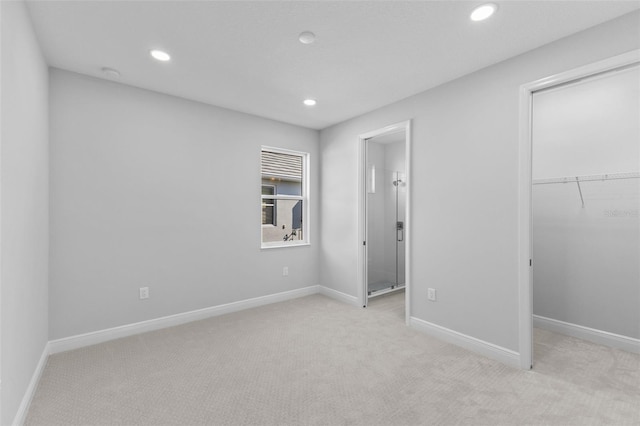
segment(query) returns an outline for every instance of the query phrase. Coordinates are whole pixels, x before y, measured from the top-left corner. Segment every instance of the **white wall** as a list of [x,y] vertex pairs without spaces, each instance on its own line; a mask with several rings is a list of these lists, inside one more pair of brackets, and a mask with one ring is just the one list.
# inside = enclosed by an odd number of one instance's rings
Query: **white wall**
[[[357,295],[358,223],[358,135],[412,118],[411,201],[412,232],[411,313],[418,318],[514,351],[518,351],[518,229],[519,85],[640,47],[637,28],[640,23],[640,13],[633,13],[553,43],[396,103],[321,131],[322,169],[322,231],[321,284],[351,295]],[[438,303],[427,302],[427,286],[438,289]]]
[[[583,208],[576,183],[534,185],[532,194],[534,270],[533,277],[533,313],[548,318],[640,339],[640,220],[638,216],[640,191],[640,181],[634,179],[585,182],[581,184],[584,206]],[[640,68],[636,67],[535,94],[533,102],[533,179],[640,171]]]
[[638,172],[640,167],[640,66],[630,68],[587,79],[576,84],[563,86],[535,93],[533,97],[533,119],[532,174],[534,179],[627,172]]
[[625,180],[586,182],[581,185],[586,207],[581,207],[580,198],[575,184],[534,185],[532,195],[533,221],[533,311],[535,315],[634,338],[640,338],[640,269],[638,265],[640,257],[640,220],[638,216],[640,189],[640,181],[635,180]]
[[[319,167],[318,132],[115,83],[58,70],[51,70],[51,237],[50,338],[54,339],[318,284],[318,179]],[[311,156],[311,246],[261,250],[260,145],[265,145],[309,152]],[[150,287],[150,299],[138,300],[138,289],[143,286]],[[289,276],[282,277],[282,266],[289,266]]]
[[1,22],[1,130],[0,177],[1,211],[0,230],[1,234],[0,279],[1,288],[0,321],[1,350],[0,373],[2,392],[0,403],[2,410],[0,424],[12,424],[47,343],[48,208],[48,72],[35,37],[25,5],[22,1],[4,2],[0,4]]

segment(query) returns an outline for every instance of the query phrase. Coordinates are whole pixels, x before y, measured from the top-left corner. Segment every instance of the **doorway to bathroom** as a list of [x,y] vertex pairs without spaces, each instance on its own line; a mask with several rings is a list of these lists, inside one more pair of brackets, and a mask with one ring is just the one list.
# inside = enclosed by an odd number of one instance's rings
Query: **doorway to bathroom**
[[409,219],[408,215],[409,191],[408,167],[409,149],[409,121],[381,129],[361,136],[362,162],[362,221],[364,225],[362,231],[362,274],[363,278],[362,294],[363,306],[367,306],[370,299],[396,292],[405,292],[405,307],[408,306],[408,255]]

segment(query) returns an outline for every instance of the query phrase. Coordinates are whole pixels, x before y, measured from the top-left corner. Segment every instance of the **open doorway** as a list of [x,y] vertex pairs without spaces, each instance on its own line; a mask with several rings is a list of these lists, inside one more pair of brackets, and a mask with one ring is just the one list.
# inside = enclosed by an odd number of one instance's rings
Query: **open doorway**
[[522,96],[523,130],[521,164],[521,294],[520,353],[522,368],[535,367],[536,358],[566,337],[633,352],[640,353],[640,314],[637,308],[640,298],[640,271],[636,262],[640,255],[639,208],[640,178],[640,52],[635,51],[523,86]]
[[408,318],[409,285],[409,186],[409,155],[410,151],[409,122],[404,122],[377,130],[360,136],[361,154],[361,222],[362,226],[361,273],[362,278],[361,287],[362,304],[365,308],[371,299],[394,293],[405,292],[405,317]]

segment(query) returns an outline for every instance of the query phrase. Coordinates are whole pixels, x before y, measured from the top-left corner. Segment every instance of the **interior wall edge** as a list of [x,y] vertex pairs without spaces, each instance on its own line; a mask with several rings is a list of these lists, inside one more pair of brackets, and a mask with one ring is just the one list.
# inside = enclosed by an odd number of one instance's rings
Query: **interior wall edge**
[[322,294],[326,296],[345,303],[351,305],[355,306],[360,307],[359,299],[355,296],[344,293],[323,285],[319,285],[319,290],[320,294]]
[[48,358],[50,354],[50,344],[48,341],[45,346],[26,390],[20,404],[12,425],[17,426],[23,425],[25,420],[32,400],[35,394],[40,379],[48,361]]
[[280,124],[284,126],[289,126],[317,133],[319,135],[321,129],[299,125],[254,114],[198,100],[171,94],[137,86],[93,75],[83,73],[56,66],[48,66],[49,73],[62,72],[76,75],[78,77],[112,83],[127,87],[132,89],[144,91],[165,97],[201,105],[207,107],[230,113],[242,115],[248,118],[268,122]]
[[25,1],[4,2],[0,4],[1,57],[2,69],[1,77],[2,107],[0,112],[2,148],[0,163],[1,206],[0,223],[2,237],[0,251],[1,277],[0,324],[1,328],[0,365],[1,390],[0,401],[0,424],[9,424],[20,416],[25,407],[24,396],[31,387],[42,366],[42,350],[47,346],[48,298],[48,240],[49,236],[48,189],[49,114],[48,105],[48,67],[35,33]]
[[320,289],[317,284],[303,288],[239,301],[176,314],[91,332],[53,340],[49,342],[50,353],[53,354],[81,348],[113,340],[143,333],[162,329],[244,310],[306,296],[319,293]]
[[519,353],[492,343],[443,327],[415,317],[410,317],[410,326],[419,331],[441,340],[495,360],[515,368],[521,368],[520,355]]
[[633,353],[640,354],[640,339],[635,338],[595,329],[587,327],[537,315],[533,315],[533,325],[538,328],[570,336],[589,341],[594,343],[628,351]]
[[257,307],[316,294],[320,294],[350,305],[358,306],[357,298],[319,285],[314,285],[299,289],[212,307],[126,325],[70,337],[49,341],[45,346],[38,363],[20,404],[12,425],[20,426],[24,423],[30,405],[47,362],[49,355],[90,346],[101,343],[147,332],[162,329]]

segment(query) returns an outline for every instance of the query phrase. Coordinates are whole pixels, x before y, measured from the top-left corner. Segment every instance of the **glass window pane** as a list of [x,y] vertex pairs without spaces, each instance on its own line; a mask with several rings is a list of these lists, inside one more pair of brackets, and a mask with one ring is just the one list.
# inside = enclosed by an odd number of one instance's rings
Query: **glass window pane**
[[[263,204],[263,224],[264,222],[265,214],[271,214],[275,219],[274,227],[262,227],[262,239],[263,243],[272,242],[304,241],[303,208],[303,200],[278,200],[273,207],[266,207]],[[274,209],[269,213],[265,213],[265,209]]]
[[262,206],[262,224],[265,225],[274,225],[276,224],[275,219],[275,207],[274,203],[263,203]]
[[[274,186],[276,191],[275,193],[279,195],[295,195],[302,196],[303,157],[299,155],[288,154],[268,151],[262,151],[262,180],[263,186],[270,185]],[[266,195],[272,195],[268,194],[262,193]]]
[[277,191],[277,195],[289,195],[302,196],[302,182],[298,182],[288,181],[280,180],[282,181],[278,181]]

